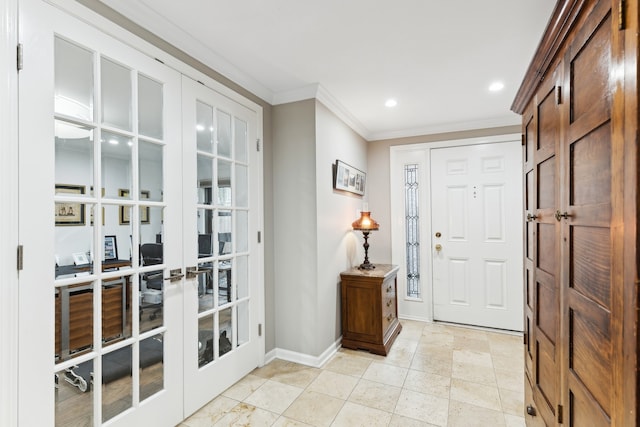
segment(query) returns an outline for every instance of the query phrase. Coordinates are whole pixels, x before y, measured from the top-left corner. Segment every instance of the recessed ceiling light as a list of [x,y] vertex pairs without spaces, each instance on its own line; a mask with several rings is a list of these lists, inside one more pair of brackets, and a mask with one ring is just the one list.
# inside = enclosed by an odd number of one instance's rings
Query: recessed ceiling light
[[389,99],[385,102],[385,106],[389,108],[393,108],[393,107],[397,106],[397,100],[396,100],[392,98],[390,99]]
[[489,87],[489,91],[493,92],[497,92],[502,90],[504,88],[504,84],[502,82],[496,81],[498,82],[493,82]]
[[119,143],[120,142],[116,139],[111,139],[110,138],[109,143],[113,145],[118,145]]
[[202,125],[201,124],[197,124],[196,126],[196,130],[199,131],[204,131],[205,127]]

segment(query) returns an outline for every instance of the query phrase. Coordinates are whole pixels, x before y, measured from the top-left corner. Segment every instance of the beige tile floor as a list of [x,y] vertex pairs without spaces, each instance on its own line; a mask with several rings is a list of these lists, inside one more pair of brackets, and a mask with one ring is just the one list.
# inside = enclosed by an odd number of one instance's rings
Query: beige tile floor
[[523,353],[521,336],[455,326],[402,320],[403,328],[387,357],[373,355],[367,352],[342,349],[321,368],[313,368],[277,359],[255,370],[182,423],[180,427],[239,426],[367,426],[393,426],[504,427],[526,426],[523,417]]

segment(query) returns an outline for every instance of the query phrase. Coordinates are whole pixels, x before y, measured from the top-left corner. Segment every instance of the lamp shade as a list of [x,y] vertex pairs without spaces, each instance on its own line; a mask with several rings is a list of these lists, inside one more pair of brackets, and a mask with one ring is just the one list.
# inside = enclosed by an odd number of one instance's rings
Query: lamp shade
[[379,229],[379,225],[375,220],[370,217],[370,212],[366,211],[361,211],[361,217],[352,223],[353,230],[368,231],[377,230]]

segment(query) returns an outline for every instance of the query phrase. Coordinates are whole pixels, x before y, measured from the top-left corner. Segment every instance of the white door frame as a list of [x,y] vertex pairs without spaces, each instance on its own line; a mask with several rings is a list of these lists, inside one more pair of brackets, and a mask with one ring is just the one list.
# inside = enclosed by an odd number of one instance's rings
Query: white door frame
[[17,425],[18,421],[17,400],[18,388],[18,275],[15,262],[19,236],[18,235],[18,78],[16,52],[18,41],[18,0],[6,0],[0,3],[0,56],[2,65],[0,69],[0,139],[2,147],[2,156],[0,156],[0,194],[3,206],[0,210],[0,277],[0,360],[0,368],[4,374],[3,379],[0,383],[0,425]]
[[[434,204],[431,198],[431,178],[429,169],[432,149],[516,141],[521,141],[521,135],[518,133],[474,138],[447,140],[435,142],[404,145],[390,147],[390,173],[391,237],[392,263],[400,266],[398,274],[398,317],[403,319],[433,322],[433,258],[431,254],[434,243],[431,225],[431,208]],[[421,276],[421,299],[407,298],[406,293],[406,260],[405,237],[404,202],[404,191],[392,191],[404,187],[404,179],[403,170],[399,166],[402,157],[411,154],[412,162],[421,164],[420,171],[421,180],[420,184],[420,235],[422,241],[420,255],[420,268],[428,273]]]

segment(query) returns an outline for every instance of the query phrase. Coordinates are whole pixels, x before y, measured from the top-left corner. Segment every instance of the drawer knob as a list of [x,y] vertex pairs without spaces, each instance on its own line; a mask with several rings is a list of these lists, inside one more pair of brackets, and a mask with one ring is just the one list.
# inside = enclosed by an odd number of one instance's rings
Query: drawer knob
[[387,288],[387,291],[388,293],[392,291],[393,288],[390,284]]
[[535,408],[531,405],[529,405],[526,407],[526,411],[528,415],[532,416],[536,416],[536,412]]
[[391,321],[393,319],[393,315],[391,314],[389,314],[386,318],[387,321]]
[[387,307],[390,307],[392,303],[392,300],[388,300],[386,304]]

